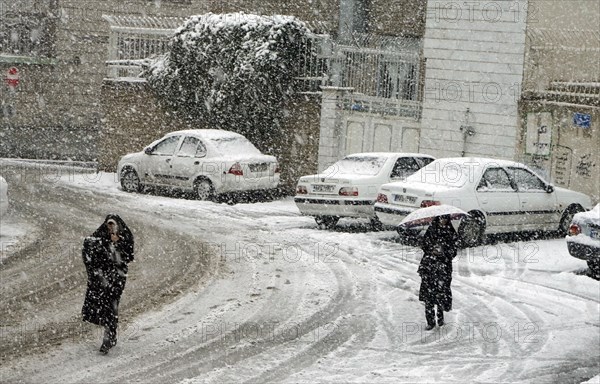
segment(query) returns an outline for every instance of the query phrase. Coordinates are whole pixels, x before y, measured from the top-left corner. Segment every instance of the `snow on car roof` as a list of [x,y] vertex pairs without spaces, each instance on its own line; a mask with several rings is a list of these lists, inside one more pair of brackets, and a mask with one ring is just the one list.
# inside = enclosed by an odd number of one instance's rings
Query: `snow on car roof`
[[385,157],[387,158],[399,155],[405,156],[426,157],[435,158],[432,156],[427,154],[417,153],[394,152],[365,152],[363,153],[355,153],[346,155],[345,158],[359,156],[364,156]]
[[580,212],[574,215],[573,220],[575,222],[591,222],[600,223],[600,204],[596,204],[592,209],[588,211]]
[[475,157],[454,157],[452,158],[445,158],[437,159],[436,162],[443,163],[450,163],[463,164],[471,166],[481,167],[489,165],[508,166],[523,166],[523,164],[519,163],[509,160],[489,158]]
[[224,130],[216,129],[190,129],[188,130],[181,130],[168,133],[166,136],[169,136],[179,134],[195,135],[204,138],[209,139],[224,138],[243,137],[243,135],[233,132]]

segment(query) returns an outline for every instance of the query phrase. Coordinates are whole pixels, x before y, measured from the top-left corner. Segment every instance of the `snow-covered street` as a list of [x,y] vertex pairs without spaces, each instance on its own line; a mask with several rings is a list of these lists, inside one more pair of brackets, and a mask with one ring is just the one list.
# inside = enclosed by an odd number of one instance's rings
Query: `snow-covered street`
[[[586,276],[586,262],[570,257],[564,238],[533,239],[511,242],[493,242],[460,251],[454,263],[453,288],[454,303],[445,326],[425,332],[424,307],[418,300],[420,249],[398,243],[394,231],[372,232],[364,225],[342,220],[335,231],[319,230],[312,218],[301,216],[291,198],[258,203],[227,204],[122,192],[113,173],[83,173],[79,169],[34,167],[6,160],[2,162],[3,174],[11,186],[11,213],[1,223],[2,249],[0,315],[2,329],[0,381],[35,383],[142,383],[324,382],[397,383],[408,382],[526,382],[561,383],[600,382],[600,282]],[[98,354],[102,331],[79,320],[87,281],[81,257],[81,242],[101,223],[107,213],[118,213],[129,225],[136,237],[136,261],[131,265],[120,311],[119,343],[105,356]]]

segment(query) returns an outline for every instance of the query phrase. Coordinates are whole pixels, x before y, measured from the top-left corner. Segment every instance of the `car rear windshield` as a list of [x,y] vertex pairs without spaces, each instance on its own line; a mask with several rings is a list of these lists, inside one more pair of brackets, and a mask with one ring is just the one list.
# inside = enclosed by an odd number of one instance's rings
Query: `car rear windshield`
[[333,174],[337,173],[342,174],[371,175],[377,175],[388,158],[383,157],[369,156],[351,156],[338,161],[325,170],[323,173],[328,174]]
[[461,187],[468,182],[473,182],[480,179],[481,175],[481,169],[476,162],[466,163],[438,160],[429,164],[407,178],[407,181],[453,187]]
[[249,141],[243,137],[218,137],[216,138],[210,138],[210,140],[221,154],[238,155],[259,155],[262,153]]

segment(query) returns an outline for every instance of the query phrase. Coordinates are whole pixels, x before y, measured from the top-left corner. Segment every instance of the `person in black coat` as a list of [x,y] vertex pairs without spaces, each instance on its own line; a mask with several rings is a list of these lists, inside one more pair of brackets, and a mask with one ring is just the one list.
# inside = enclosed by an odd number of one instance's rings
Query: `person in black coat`
[[82,255],[88,277],[87,289],[82,311],[83,320],[94,324],[103,326],[105,330],[103,341],[100,351],[105,354],[117,343],[118,307],[121,296],[125,286],[129,263],[134,260],[134,237],[127,225],[118,215],[108,214],[103,223],[91,236],[85,238]]
[[452,260],[456,256],[458,236],[451,223],[450,216],[444,215],[435,218],[423,237],[421,247],[424,253],[417,271],[421,277],[421,282],[419,294],[419,300],[425,302],[425,315],[427,323],[426,331],[434,328],[436,324],[436,316],[438,326],[442,326],[444,322],[443,312],[452,310],[452,294],[451,290],[452,270]]

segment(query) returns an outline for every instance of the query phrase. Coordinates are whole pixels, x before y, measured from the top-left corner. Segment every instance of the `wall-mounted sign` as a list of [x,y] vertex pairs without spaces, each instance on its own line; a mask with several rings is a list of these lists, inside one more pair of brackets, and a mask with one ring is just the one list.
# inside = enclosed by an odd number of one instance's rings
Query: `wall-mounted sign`
[[12,67],[7,70],[7,71],[4,79],[6,84],[13,90],[18,86],[20,80],[19,71],[16,67]]
[[525,153],[533,155],[546,156],[550,155],[552,132],[552,116],[550,112],[544,112],[534,113],[532,112],[527,114],[527,121],[526,144]]
[[573,124],[577,127],[579,127],[589,129],[591,126],[591,116],[590,114],[578,113],[577,112],[573,114]]

